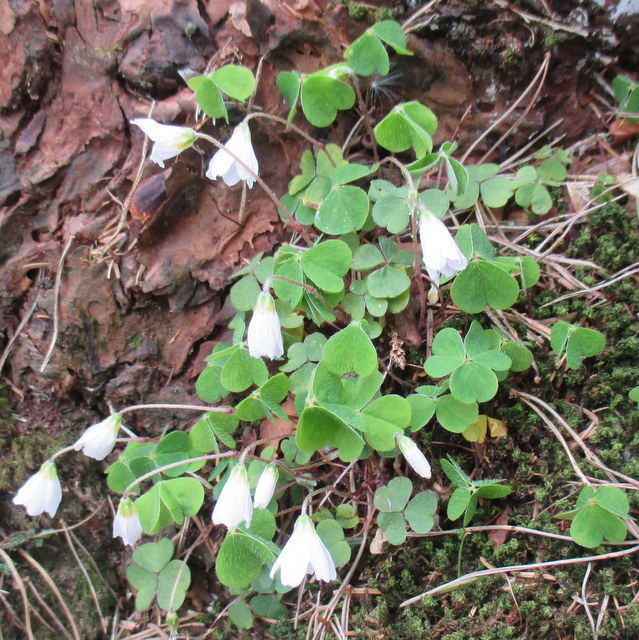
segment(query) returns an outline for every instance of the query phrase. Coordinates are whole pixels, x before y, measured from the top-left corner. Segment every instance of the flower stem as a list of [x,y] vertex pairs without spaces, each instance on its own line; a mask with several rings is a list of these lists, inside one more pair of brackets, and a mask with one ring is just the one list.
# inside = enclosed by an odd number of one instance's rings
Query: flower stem
[[[420,253],[418,245],[418,220],[417,222],[418,209],[420,204],[418,198],[412,205],[410,212],[410,219],[414,259],[413,265],[414,275],[417,285],[420,301],[420,313],[418,325],[419,330],[423,327],[425,321],[426,307],[426,294],[421,275]],[[396,165],[400,170],[409,186],[411,192],[416,191],[414,182],[410,173],[402,163],[393,157],[386,157],[379,163],[390,162]]]
[[[278,116],[262,112],[253,112],[245,118],[244,122],[247,122],[252,119],[259,118],[267,119],[281,124],[287,128],[292,130],[318,148],[322,150],[326,150],[326,145],[311,136],[298,126]],[[335,163],[330,154],[327,154],[329,160],[335,168]]]
[[55,453],[50,457],[48,461],[52,462],[57,458],[64,454],[74,450],[74,446],[72,445],[61,449]]
[[268,282],[270,289],[270,282],[273,280],[279,280],[298,286],[302,288],[316,297],[329,309],[332,307],[325,298],[321,295],[317,289],[310,285],[296,281],[280,275],[274,274],[268,278],[264,285],[265,290]]
[[370,113],[368,108],[363,98],[357,75],[351,70],[350,75],[352,85],[357,97],[359,110],[364,117],[364,124],[371,141],[372,149],[375,163],[379,162],[379,155],[376,140],[371,122]]
[[193,463],[193,462],[206,461],[220,458],[237,456],[235,450],[223,453],[215,454],[210,454],[189,458],[164,465],[137,478],[129,485],[126,488],[122,495],[122,499],[127,498],[129,493],[139,484],[166,470]]
[[253,178],[262,188],[268,196],[274,203],[279,211],[286,217],[288,222],[304,239],[308,246],[312,246],[313,242],[303,226],[294,219],[271,188],[265,183],[263,179],[248,166],[243,160],[230,150],[222,143],[211,136],[196,131],[196,136],[209,142],[219,149],[223,150]]
[[117,412],[121,415],[130,411],[152,409],[167,409],[190,410],[205,412],[218,412],[228,414],[236,413],[234,409],[229,407],[209,407],[197,405],[183,404],[161,404],[143,404],[126,407]]
[[285,434],[271,436],[257,440],[251,443],[244,448],[239,458],[239,464],[242,464],[249,453],[258,446],[262,444],[276,440],[280,440],[291,436],[290,432]]

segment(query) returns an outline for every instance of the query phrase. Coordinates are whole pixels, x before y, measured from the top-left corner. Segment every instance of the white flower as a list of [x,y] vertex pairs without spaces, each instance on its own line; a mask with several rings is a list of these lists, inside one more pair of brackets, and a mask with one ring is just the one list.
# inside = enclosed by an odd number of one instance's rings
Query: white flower
[[154,143],[150,159],[161,167],[164,167],[164,161],[178,155],[183,151],[192,146],[196,139],[196,134],[193,129],[186,127],[161,124],[150,118],[137,118],[129,121],[140,128]]
[[120,536],[126,545],[133,545],[142,537],[143,532],[137,508],[133,501],[129,498],[125,498],[120,502],[113,524],[113,538]]
[[216,503],[212,515],[212,524],[223,524],[229,529],[234,529],[243,521],[248,528],[252,520],[253,506],[247,472],[244,464],[239,464],[232,469]]
[[409,464],[417,474],[424,478],[429,479],[431,476],[431,467],[427,459],[415,443],[414,441],[404,435],[396,434],[398,445],[401,452],[404,456]]
[[419,230],[423,259],[429,278],[439,286],[440,276],[451,276],[456,272],[464,270],[467,265],[467,259],[458,247],[444,223],[428,211],[422,211],[419,220]]
[[40,515],[46,510],[52,518],[55,514],[62,498],[62,491],[55,464],[50,461],[48,461],[43,464],[38,472],[29,478],[25,484],[20,488],[13,501],[17,505],[21,505],[25,507],[28,515],[33,516]]
[[209,179],[214,180],[221,176],[227,185],[232,186],[236,184],[241,180],[245,180],[249,188],[253,187],[254,181],[253,174],[258,174],[259,166],[251,142],[251,136],[248,124],[242,123],[235,128],[230,139],[225,143],[225,147],[237,157],[252,170],[251,174],[223,149],[219,149],[211,158],[206,175]]
[[274,465],[270,464],[263,471],[259,477],[254,496],[254,508],[266,509],[273,498],[279,475],[278,469]]
[[284,352],[282,340],[281,326],[272,295],[263,292],[258,297],[254,311],[247,330],[247,340],[249,352],[252,357],[259,358],[265,356],[272,359],[281,357]]
[[306,574],[314,574],[318,580],[328,582],[336,578],[336,569],[330,553],[317,533],[310,517],[301,515],[296,522],[293,533],[276,560],[270,572],[270,577],[274,578],[276,572],[280,569],[280,578],[283,585],[294,587],[299,585]]
[[82,449],[86,456],[99,460],[104,459],[114,448],[121,422],[121,416],[118,414],[113,414],[104,420],[86,429],[73,446],[76,451]]

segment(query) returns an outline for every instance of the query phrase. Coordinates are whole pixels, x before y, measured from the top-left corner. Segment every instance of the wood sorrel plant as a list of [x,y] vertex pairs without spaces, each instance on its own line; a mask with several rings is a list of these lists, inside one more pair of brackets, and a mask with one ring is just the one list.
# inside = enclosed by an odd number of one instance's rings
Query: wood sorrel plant
[[[513,174],[504,174],[497,165],[463,166],[454,156],[457,144],[446,141],[434,152],[437,117],[427,106],[415,101],[397,104],[382,118],[372,118],[362,100],[362,77],[389,72],[389,52],[411,56],[400,24],[388,20],[372,27],[345,51],[345,60],[309,75],[285,70],[276,83],[290,109],[288,122],[244,104],[256,87],[251,70],[233,64],[187,81],[205,118],[230,120],[226,102],[233,100],[246,114],[226,144],[194,128],[165,125],[149,119],[132,120],[154,143],[150,159],[161,165],[192,145],[213,143],[206,178],[265,188],[285,222],[300,231],[301,240],[280,245],[272,256],[258,255],[239,272],[229,295],[236,312],[232,342],[217,344],[197,381],[196,393],[207,406],[174,406],[203,416],[184,430],[167,432],[155,441],[140,440],[122,424],[121,414],[153,406],[128,407],[87,430],[74,445],[53,456],[75,449],[100,460],[110,453],[122,428],[130,439],[106,470],[108,489],[121,496],[112,531],[127,544],[135,545],[144,534],[166,536],[137,547],[126,575],[137,594],[135,607],[146,610],[155,598],[173,626],[190,583],[188,558],[203,538],[199,538],[182,559],[173,558],[172,528],[205,509],[222,540],[214,562],[217,579],[240,597],[228,614],[235,620],[246,619],[247,596],[255,613],[273,618],[282,613],[281,594],[311,578],[326,582],[340,579],[338,569],[349,563],[352,547],[345,534],[353,528],[366,545],[375,508],[384,539],[392,544],[403,544],[409,528],[422,535],[437,523],[438,495],[430,490],[413,493],[415,486],[425,487],[432,474],[424,443],[434,423],[474,441],[486,421],[479,404],[492,401],[509,372],[529,368],[534,355],[516,335],[475,314],[463,332],[451,327],[440,328],[446,307],[464,315],[509,309],[540,277],[540,267],[530,256],[500,255],[480,225],[471,221],[458,227],[454,239],[447,225],[449,211],[477,210],[480,223],[481,204],[503,207],[511,198],[534,213],[546,213],[553,201],[547,187],[559,186],[566,176],[567,154],[543,150],[539,165],[521,167]],[[287,193],[277,197],[259,176],[259,160],[252,147],[250,130],[266,117],[298,132],[314,145],[302,153],[299,173],[291,178]],[[628,509],[622,489],[586,487],[573,510],[561,516],[573,520],[576,541],[586,546],[624,539]],[[387,341],[397,313],[418,315],[421,329],[430,304],[434,338],[422,372],[430,384],[419,386],[400,378],[406,357],[398,340]],[[453,486],[447,517],[469,523],[482,499],[501,499],[510,492],[502,480],[473,480],[452,460],[440,464]],[[602,334],[564,321],[552,329],[551,348],[573,368],[604,348]],[[55,513],[60,499],[60,487],[53,458],[18,493],[14,502],[25,505],[29,514]],[[343,146],[316,143],[304,129],[292,124],[299,107],[308,123],[327,128],[344,112],[359,111],[361,116]],[[258,440],[238,444],[235,433],[265,418],[281,429],[257,455]],[[368,164],[353,140],[369,131],[374,146]],[[382,460],[401,456],[407,463],[398,477]],[[587,529],[593,514],[607,523],[601,536]],[[353,475],[354,492],[342,488]]]

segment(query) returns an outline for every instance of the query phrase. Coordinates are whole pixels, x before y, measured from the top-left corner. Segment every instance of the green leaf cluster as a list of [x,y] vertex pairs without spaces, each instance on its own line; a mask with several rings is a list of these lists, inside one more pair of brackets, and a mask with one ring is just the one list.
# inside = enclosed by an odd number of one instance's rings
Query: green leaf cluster
[[344,294],[344,275],[348,272],[352,259],[352,252],[347,244],[341,240],[334,239],[324,241],[305,251],[289,246],[281,247],[276,254],[274,264],[274,275],[287,279],[273,279],[273,289],[279,298],[289,303],[294,310],[301,310],[317,324],[335,319],[331,308],[339,303]]
[[314,369],[310,377],[308,391],[298,394],[296,401],[300,415],[295,441],[300,450],[311,453],[325,446],[337,447],[340,458],[346,461],[354,460],[361,454],[366,443],[379,451],[388,451],[394,449],[394,435],[398,432],[402,433],[411,421],[411,407],[407,400],[394,394],[379,397],[379,389],[384,377],[377,370],[377,356],[375,348],[359,322],[353,322],[349,326],[332,336],[325,345],[322,360]]
[[511,493],[511,488],[502,484],[502,479],[471,480],[468,476],[455,461],[450,458],[439,461],[443,470],[455,488],[449,500],[447,507],[447,517],[451,520],[455,520],[463,515],[463,526],[467,526],[476,512],[479,499],[495,499],[505,497]]
[[196,515],[203,504],[204,492],[200,481],[192,477],[183,477],[158,481],[145,493],[135,501],[142,527],[145,533],[153,535],[162,528],[174,524],[181,525],[185,518]]
[[588,329],[562,321],[558,321],[552,328],[551,333],[551,346],[554,352],[560,357],[565,354],[568,366],[572,369],[576,369],[581,366],[583,358],[590,357],[599,354],[605,348],[605,338],[603,334],[596,330]]
[[313,515],[313,519],[317,522],[327,519],[335,519],[343,529],[351,529],[357,526],[359,520],[356,509],[351,504],[343,503],[336,508],[334,512],[325,507],[320,507]]
[[264,566],[271,567],[280,549],[272,542],[276,529],[274,516],[266,509],[256,509],[253,513],[251,524],[247,529],[243,524],[228,533],[218,552],[216,560],[216,574],[221,583],[232,588],[240,588],[247,587],[261,573]]
[[382,75],[389,74],[390,62],[389,57],[384,44],[388,45],[397,53],[403,55],[413,55],[406,48],[406,37],[400,25],[396,21],[388,20],[376,24],[371,27],[348,47],[344,53],[344,57],[347,61],[350,68],[357,74],[363,76],[369,76],[376,72]]
[[346,162],[338,146],[330,144],[318,151],[315,159],[310,151],[306,150],[302,155],[300,163],[301,173],[293,178],[289,184],[287,206],[290,214],[296,217],[302,224],[314,224],[321,232],[333,235],[338,235],[361,229],[367,220],[369,212],[369,201],[365,191],[351,183],[368,176],[377,169],[377,165],[368,166]]
[[515,201],[520,206],[531,209],[533,213],[540,215],[548,213],[554,203],[548,187],[557,187],[566,179],[567,173],[565,163],[556,157],[550,157],[536,167],[529,165],[525,165],[518,169],[513,185],[515,189]]
[[288,377],[283,373],[279,373],[274,376],[269,378],[266,382],[241,401],[236,407],[236,418],[249,422],[261,419],[266,416],[270,421],[274,423],[276,417],[287,421],[287,417],[280,405],[288,393],[290,386]]
[[225,95],[235,100],[244,101],[253,93],[255,86],[255,79],[252,72],[246,67],[231,64],[223,67],[209,74],[188,78],[187,83],[188,87],[194,92],[199,106],[205,114],[214,119],[223,118],[228,122],[228,113],[224,99]]
[[530,256],[504,257],[497,257],[490,241],[478,224],[462,225],[455,237],[456,242],[469,261],[468,266],[456,277],[451,290],[452,300],[466,313],[478,313],[489,307],[499,310],[507,309],[516,302],[520,289],[534,286],[540,278],[540,268]]
[[628,499],[624,491],[617,487],[604,486],[596,488],[586,486],[579,492],[574,510],[557,514],[555,518],[571,520],[570,535],[577,544],[587,548],[593,548],[600,545],[604,539],[613,542],[621,542],[626,538],[627,528],[623,520],[629,518],[629,504]]
[[639,122],[639,83],[628,77],[623,75],[618,75],[612,81],[611,85],[613,89],[615,97],[619,105],[618,111],[622,113],[637,114],[637,117],[626,117],[627,120],[634,123]]
[[[500,167],[495,164],[470,165],[465,168],[467,179],[465,183],[451,179],[452,168],[447,170],[449,181],[449,194],[456,208],[463,210],[473,207],[480,196],[485,205],[492,208],[503,208],[513,196],[519,206],[532,210],[533,213],[541,215],[548,213],[553,203],[551,194],[548,187],[557,187],[566,179],[567,171],[566,166],[573,161],[564,150],[545,147],[534,158],[544,161],[537,166],[527,165],[520,166],[515,175],[500,174]],[[412,171],[427,170],[436,165],[439,159],[427,156],[408,167]]]
[[355,103],[356,93],[346,80],[354,74],[366,76],[377,72],[383,75],[388,74],[390,64],[385,45],[389,46],[397,53],[404,55],[413,55],[406,48],[406,37],[400,25],[396,22],[389,20],[375,24],[350,45],[345,52],[346,61],[332,65],[313,73],[305,74],[295,71],[285,71],[278,74],[276,84],[290,108],[289,121],[293,121],[300,103],[305,117],[315,127],[326,127],[332,124],[337,116],[338,111],[349,110]]
[[341,567],[351,560],[351,548],[345,538],[344,529],[338,520],[331,518],[322,518],[317,526],[316,530],[322,541],[329,551],[336,567]]
[[374,134],[378,144],[391,152],[396,153],[402,152],[412,148],[418,159],[431,152],[433,147],[432,136],[437,128],[437,118],[429,108],[416,101],[406,102],[395,106],[388,115],[379,122],[374,129]]
[[414,259],[413,253],[400,249],[396,243],[384,236],[380,236],[376,244],[363,244],[355,249],[351,266],[361,276],[352,280],[349,289],[342,302],[343,309],[356,321],[369,316],[376,318],[384,317],[387,312],[397,313],[404,309],[408,303],[410,290],[410,268]]
[[[164,466],[177,463],[199,455],[201,451],[194,447],[188,435],[180,430],[165,434],[158,442],[130,442],[117,460],[106,469],[108,487],[115,492],[122,494],[130,484],[140,477]],[[188,471],[195,471],[203,465],[200,461],[177,466],[163,471],[162,475],[170,477],[177,477]],[[160,479],[160,474],[151,477],[154,482]],[[139,492],[139,487],[135,487],[131,493],[135,494]]]
[[466,193],[470,178],[468,170],[457,160],[451,156],[457,148],[457,143],[447,141],[442,144],[436,153],[429,153],[409,164],[407,168],[413,177],[417,178],[427,171],[431,171],[436,169],[442,165],[445,170],[449,185],[448,189],[451,195],[455,197],[459,197]]
[[474,320],[464,340],[456,329],[448,328],[439,331],[435,337],[432,347],[432,354],[425,362],[424,369],[431,377],[438,378],[450,375],[449,384],[452,397],[458,401],[465,404],[489,401],[496,394],[498,386],[497,372],[508,370],[512,363],[510,357],[500,349],[495,347],[490,338],[478,322]]
[[220,342],[206,359],[207,365],[196,381],[196,393],[204,402],[213,403],[226,396],[231,392],[236,393],[244,391],[253,385],[261,386],[268,380],[268,371],[263,360],[251,357],[245,345],[241,344],[230,345]]
[[135,606],[138,611],[143,611],[149,608],[155,597],[160,608],[170,612],[177,610],[184,602],[191,580],[191,575],[188,566],[182,561],[177,559],[171,560],[174,550],[173,544],[170,539],[162,538],[158,542],[144,544],[137,548],[132,555],[133,563],[128,566],[126,571],[128,581],[136,592]]
[[437,386],[424,385],[416,388],[415,393],[406,397],[412,409],[411,431],[420,430],[434,415],[440,425],[449,431],[456,433],[462,433],[478,419],[479,411],[477,402],[464,403],[455,398],[451,393],[446,393],[449,388],[449,383],[446,379],[441,385]]
[[432,529],[435,523],[434,515],[436,511],[438,499],[436,494],[430,491],[421,492],[409,500],[413,487],[412,482],[406,477],[395,477],[387,485],[376,488],[374,499],[374,505],[379,511],[377,518],[378,524],[391,544],[398,545],[405,541],[407,534],[406,522],[415,533],[426,533]]
[[349,67],[344,63],[339,63],[311,74],[303,74],[297,71],[289,72],[285,71],[278,74],[276,81],[277,86],[290,107],[289,120],[293,119],[296,113],[298,103],[301,103],[303,113],[308,121],[316,127],[327,127],[335,120],[338,111],[351,109],[355,102],[355,93],[351,86],[342,79],[349,77]]
[[428,189],[419,193],[410,190],[408,185],[398,187],[385,180],[373,180],[370,185],[369,192],[369,197],[373,201],[372,218],[377,225],[385,228],[392,234],[400,234],[409,226],[410,214],[417,208],[423,208],[440,218],[449,210],[449,197],[440,189]]
[[284,619],[287,615],[287,609],[276,595],[272,594],[260,594],[252,597],[248,602],[244,598],[236,599],[229,608],[227,612],[229,619],[237,628],[242,630],[251,628],[254,623],[254,615],[272,620]]

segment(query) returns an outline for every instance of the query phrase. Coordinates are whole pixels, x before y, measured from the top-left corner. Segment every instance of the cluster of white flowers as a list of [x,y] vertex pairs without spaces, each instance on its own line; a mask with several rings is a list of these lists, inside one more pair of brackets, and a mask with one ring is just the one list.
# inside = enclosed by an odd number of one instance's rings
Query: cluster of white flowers
[[[293,533],[281,551],[270,572],[271,579],[279,571],[282,584],[291,587],[299,586],[306,574],[314,574],[318,580],[328,582],[336,578],[336,570],[332,557],[316,531],[312,521],[308,516],[302,515],[296,521]],[[241,522],[250,527],[254,508],[266,508],[273,498],[278,479],[278,469],[273,465],[268,465],[259,477],[252,502],[247,471],[243,463],[239,463],[232,469],[215,505],[212,516],[213,524],[223,524],[230,530],[235,529]]]
[[267,466],[259,477],[256,487],[254,499],[251,499],[251,491],[247,471],[244,463],[240,462],[231,471],[213,509],[212,518],[213,524],[223,524],[230,530],[235,529],[240,523],[244,522],[245,526],[249,527],[251,523],[254,509],[265,509],[272,500],[276,487],[279,475],[278,468],[271,464]]
[[[24,485],[19,489],[13,500],[15,504],[24,506],[29,516],[39,515],[46,511],[50,516],[54,516],[59,506],[62,496],[62,490],[55,464],[52,459],[43,463],[39,471],[28,479]],[[121,424],[121,415],[113,414],[104,420],[86,429],[72,447],[76,450],[82,450],[87,456],[101,461],[113,450]]]
[[[336,569],[332,556],[318,534],[312,520],[303,510],[294,527],[293,532],[272,566],[270,575],[273,579],[278,572],[283,585],[297,588],[308,574],[328,583],[336,578]],[[249,528],[255,509],[266,509],[272,500],[277,486],[279,472],[274,464],[267,465],[258,480],[252,499],[246,465],[241,461],[230,472],[212,512],[212,524],[222,524],[232,531],[242,523]],[[419,221],[419,231],[424,263],[429,277],[438,286],[442,275],[447,277],[466,268],[467,260],[442,222],[429,211],[421,211]],[[212,156],[206,174],[212,181],[220,177],[230,186],[244,180],[251,189],[260,168],[252,146],[248,124],[240,123],[224,146]],[[280,319],[268,286],[258,297],[247,332],[247,344],[251,357],[280,358],[284,352]],[[53,517],[61,501],[62,491],[55,464],[51,458],[21,487],[13,500],[15,504],[23,505],[31,517],[47,511]],[[132,120],[154,143],[150,158],[163,168],[164,161],[174,157],[194,144],[198,135],[192,128],[161,124],[149,118],[139,118]],[[121,425],[121,415],[115,414],[86,429],[72,447],[97,460],[103,460],[114,448]],[[137,508],[133,500],[125,495],[120,502],[113,524],[113,537],[120,537],[126,545],[135,545],[143,533]],[[424,455],[410,438],[398,433],[396,437],[399,449],[415,472],[423,478],[431,478],[431,466]]]
[[[259,170],[259,165],[252,146],[250,130],[248,124],[243,122],[236,127],[228,141],[211,157],[206,174],[209,179],[214,180],[221,176],[227,185],[233,186],[243,179],[251,189]],[[161,124],[150,118],[136,118],[130,122],[139,127],[154,143],[150,158],[154,162],[163,168],[165,160],[175,157],[194,144],[198,134],[192,128]]]

